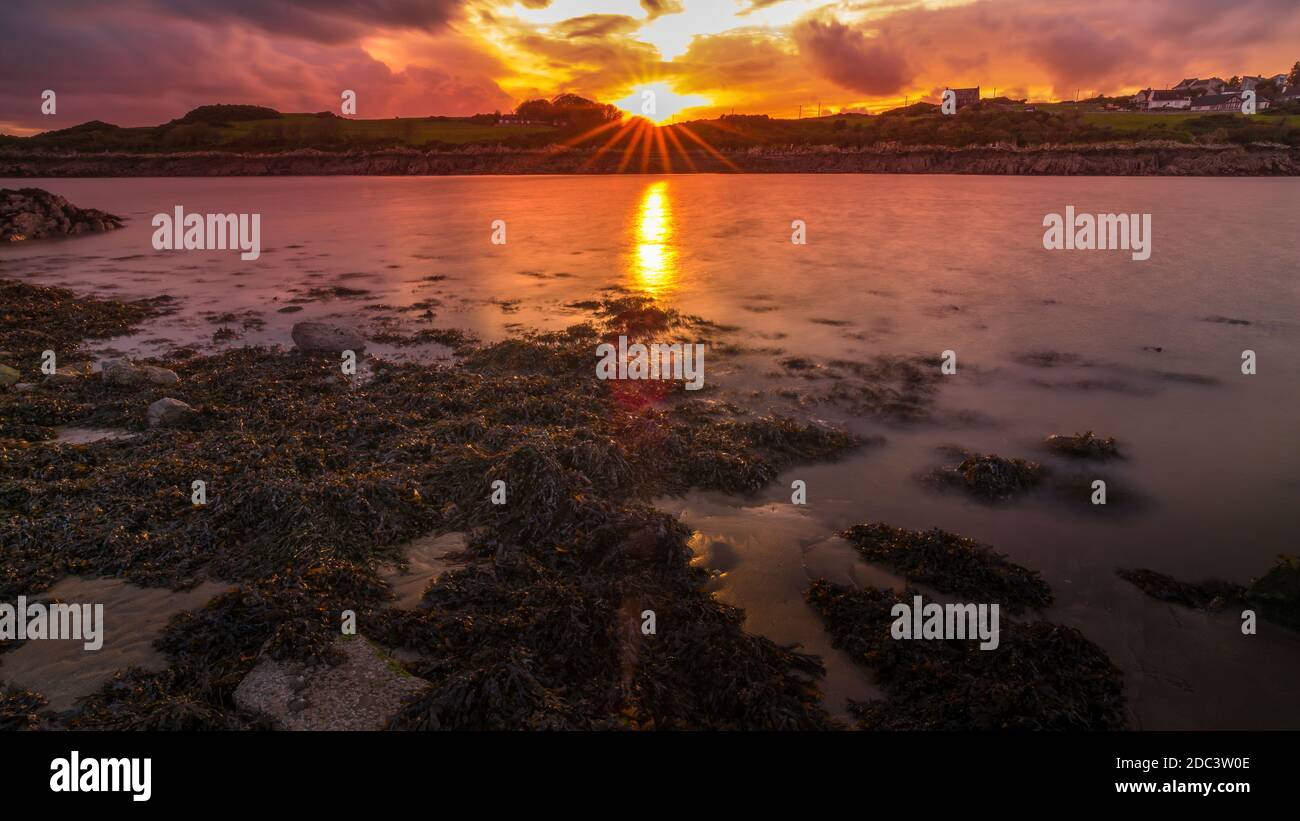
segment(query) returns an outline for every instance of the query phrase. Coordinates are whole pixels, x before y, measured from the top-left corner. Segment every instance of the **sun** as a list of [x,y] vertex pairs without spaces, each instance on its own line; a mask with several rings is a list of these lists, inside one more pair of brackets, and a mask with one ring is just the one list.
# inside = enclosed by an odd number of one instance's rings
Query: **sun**
[[632,116],[643,117],[657,124],[669,123],[674,116],[686,110],[712,104],[708,98],[691,94],[684,95],[674,92],[667,82],[651,82],[636,85],[628,96],[614,102],[615,106]]

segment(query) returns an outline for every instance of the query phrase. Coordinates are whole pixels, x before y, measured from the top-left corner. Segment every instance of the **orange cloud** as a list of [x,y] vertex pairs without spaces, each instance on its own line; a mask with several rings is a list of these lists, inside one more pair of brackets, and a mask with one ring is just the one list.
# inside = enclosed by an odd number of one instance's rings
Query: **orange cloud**
[[[975,85],[1035,98],[1069,98],[1082,93],[1117,93],[1176,83],[1181,77],[1282,72],[1300,58],[1300,5],[1291,0],[970,0],[747,0],[600,0],[392,0],[358,3],[341,0],[270,0],[226,2],[203,0],[122,0],[109,6],[89,0],[5,0],[0,11],[6,46],[0,50],[0,123],[13,130],[53,129],[96,118],[128,126],[166,121],[199,104],[242,101],[293,111],[335,109],[342,88],[357,90],[361,117],[463,114],[509,108],[525,98],[571,92],[606,101],[620,100],[644,84],[663,82],[676,92],[712,100],[708,113],[730,110],[792,116],[799,106],[875,109],[934,95],[946,85]],[[40,92],[48,87],[59,92],[59,115],[45,118],[39,112]]]

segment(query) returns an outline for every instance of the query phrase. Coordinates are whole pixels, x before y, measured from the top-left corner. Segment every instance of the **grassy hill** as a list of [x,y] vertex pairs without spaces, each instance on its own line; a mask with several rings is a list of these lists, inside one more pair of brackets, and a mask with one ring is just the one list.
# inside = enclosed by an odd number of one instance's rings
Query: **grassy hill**
[[[1011,101],[985,102],[952,116],[941,116],[934,105],[918,104],[877,116],[850,114],[790,120],[749,115],[729,116],[666,127],[687,130],[714,148],[727,150],[827,145],[845,148],[887,145],[959,147],[1004,144],[1027,147],[1159,140],[1191,144],[1274,143],[1300,148],[1300,105],[1293,104],[1249,117],[1233,114],[1107,112],[1096,106],[1056,103],[1022,107]],[[97,121],[23,138],[0,136],[0,148],[88,153],[116,152],[147,153],[190,151],[277,152],[308,148],[334,152],[402,147],[442,149],[481,145],[534,148],[566,140],[581,144],[583,128],[542,125],[498,126],[496,116],[371,119],[345,119],[328,112],[283,114],[260,106],[203,106],[170,123],[152,127],[124,128]],[[605,130],[588,143],[598,146],[616,132]],[[681,145],[696,146],[695,140],[679,134]]]
[[23,138],[0,136],[0,146],[85,152],[154,152],[214,150],[251,151],[278,151],[308,148],[335,151],[403,146],[425,148],[453,147],[471,144],[500,144],[526,147],[551,140],[547,136],[559,130],[548,125],[496,126],[492,116],[371,119],[345,119],[326,112],[317,114],[301,113],[282,114],[271,109],[249,106],[203,106],[178,119],[159,126],[124,128],[97,121]]

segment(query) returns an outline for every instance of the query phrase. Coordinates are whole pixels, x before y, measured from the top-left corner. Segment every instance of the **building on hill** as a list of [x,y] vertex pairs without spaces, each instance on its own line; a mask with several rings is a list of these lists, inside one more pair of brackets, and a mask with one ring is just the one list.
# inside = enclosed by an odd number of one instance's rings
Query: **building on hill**
[[951,88],[955,95],[956,108],[959,110],[965,107],[978,103],[980,99],[980,87],[972,88]]
[[1218,94],[1222,92],[1225,85],[1225,81],[1217,77],[1207,79],[1189,78],[1183,80],[1171,90],[1181,92],[1191,97],[1209,94]]
[[[1190,110],[1196,112],[1241,112],[1244,97],[1240,91],[1227,93],[1201,96],[1192,101]],[[1268,107],[1270,101],[1264,100],[1256,100],[1256,110],[1262,110]]]
[[1190,108],[1192,101],[1191,97],[1186,91],[1176,90],[1162,90],[1146,89],[1133,97],[1133,103],[1138,109],[1147,111],[1164,109],[1183,110]]

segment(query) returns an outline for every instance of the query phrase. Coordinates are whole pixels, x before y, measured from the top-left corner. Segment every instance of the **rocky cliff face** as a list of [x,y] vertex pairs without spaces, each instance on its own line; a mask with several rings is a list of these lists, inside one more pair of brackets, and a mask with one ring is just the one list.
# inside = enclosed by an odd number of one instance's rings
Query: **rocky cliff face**
[[161,154],[60,154],[0,152],[0,176],[18,177],[364,175],[545,174],[618,173],[621,167],[657,173],[672,171],[775,173],[922,173],[1007,175],[1206,176],[1300,176],[1300,150],[1281,146],[1191,146],[1175,143],[1139,143],[1036,148],[976,147],[955,149],[938,147],[841,149],[833,147],[766,148],[715,154],[703,151],[675,154],[666,159],[651,156],[643,168],[641,156],[629,163],[615,150],[596,157],[595,151],[568,149],[525,150],[472,148],[456,151],[424,151],[405,149],[336,153],[308,150],[271,154],[204,152]]
[[55,236],[65,236],[116,229],[122,226],[121,218],[96,209],[82,209],[72,205],[64,198],[36,188],[0,189],[0,242],[11,242]]

